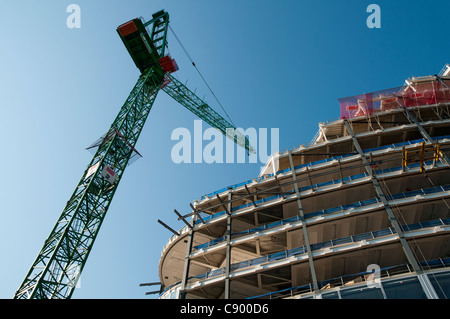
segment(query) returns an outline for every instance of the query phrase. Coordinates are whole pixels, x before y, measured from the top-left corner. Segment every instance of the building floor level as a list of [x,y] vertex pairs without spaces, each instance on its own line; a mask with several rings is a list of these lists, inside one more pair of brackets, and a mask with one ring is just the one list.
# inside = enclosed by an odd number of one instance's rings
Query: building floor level
[[415,298],[449,298],[450,292],[450,65],[438,75],[408,79],[403,87],[340,99],[341,119],[319,124],[319,130],[311,143],[273,154],[258,177],[205,195],[193,202],[192,212],[183,217],[187,225],[171,238],[162,250],[159,271],[162,287],[160,298],[324,298]]

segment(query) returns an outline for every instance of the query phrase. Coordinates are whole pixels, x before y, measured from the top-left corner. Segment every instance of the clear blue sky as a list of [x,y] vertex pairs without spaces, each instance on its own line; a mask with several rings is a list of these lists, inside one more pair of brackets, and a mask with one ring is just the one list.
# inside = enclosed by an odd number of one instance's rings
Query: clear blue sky
[[[448,36],[449,1],[389,1],[373,0],[329,1],[183,0],[149,1],[24,0],[0,2],[0,106],[1,166],[0,202],[0,298],[11,298],[23,279],[73,191],[92,156],[85,148],[106,132],[133,86],[139,74],[115,31],[118,25],[139,16],[149,19],[152,13],[164,9],[169,12],[173,28],[235,123],[244,128],[280,128],[280,150],[308,143],[316,133],[318,122],[337,119],[339,114],[338,98],[399,86],[409,76],[436,74],[450,59]],[[192,130],[195,117],[161,91],[136,147],[144,157],[128,168],[112,203],[81,278],[81,288],[75,291],[73,298],[148,298],[139,283],[158,281],[158,266],[161,249],[172,234],[157,223],[160,218],[176,229],[182,227],[172,210],[190,213],[189,203],[206,193],[258,176],[260,164],[173,164],[170,155],[175,142],[170,137],[174,128],[183,127]],[[220,110],[175,39],[169,33],[169,49],[181,68],[177,76],[203,97],[216,109]],[[81,9],[81,29],[70,29],[66,27],[67,5],[77,3]],[[366,8],[373,2],[381,7],[381,29],[368,29]]]

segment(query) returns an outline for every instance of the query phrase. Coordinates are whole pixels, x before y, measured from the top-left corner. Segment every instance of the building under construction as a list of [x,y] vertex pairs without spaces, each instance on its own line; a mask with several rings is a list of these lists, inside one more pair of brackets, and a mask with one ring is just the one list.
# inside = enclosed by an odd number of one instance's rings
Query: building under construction
[[184,216],[176,212],[186,226],[169,239],[162,251],[159,268],[162,289],[159,298],[209,298],[343,298],[415,298],[449,298],[450,291],[450,66],[446,65],[438,75],[410,78],[402,87],[340,99],[341,115],[339,120],[319,124],[319,130],[312,142],[272,156],[258,178],[224,188],[201,197],[192,204],[192,213]]

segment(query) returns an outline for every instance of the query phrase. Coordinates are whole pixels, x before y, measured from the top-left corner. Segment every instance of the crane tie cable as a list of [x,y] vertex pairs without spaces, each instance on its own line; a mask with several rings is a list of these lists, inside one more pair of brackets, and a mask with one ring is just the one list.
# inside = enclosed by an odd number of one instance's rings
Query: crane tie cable
[[233,126],[235,127],[235,125],[229,116],[220,102],[214,93],[197,67],[195,63],[181,42],[175,33],[170,25],[169,24],[169,28],[172,33],[180,45],[190,61],[202,79],[221,108]]

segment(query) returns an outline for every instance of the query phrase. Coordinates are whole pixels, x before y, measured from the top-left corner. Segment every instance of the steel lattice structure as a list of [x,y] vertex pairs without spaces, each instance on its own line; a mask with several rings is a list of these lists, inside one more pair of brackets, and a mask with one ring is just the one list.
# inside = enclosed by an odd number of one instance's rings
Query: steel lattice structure
[[[20,287],[15,293],[14,298],[23,299],[71,298],[77,283],[117,188],[130,159],[138,154],[135,146],[158,93],[162,89],[182,105],[205,121],[225,134],[227,128],[235,128],[191,91],[168,73],[178,70],[173,60],[164,55],[169,17],[167,12],[161,11],[154,14],[152,20],[146,23],[139,19],[135,19],[120,26],[117,31],[136,65],[141,70],[141,75],[113,123],[107,133],[93,146],[98,147],[93,158],[83,174],[78,184]],[[246,138],[238,132],[237,136],[229,137],[249,151],[253,151]]]

